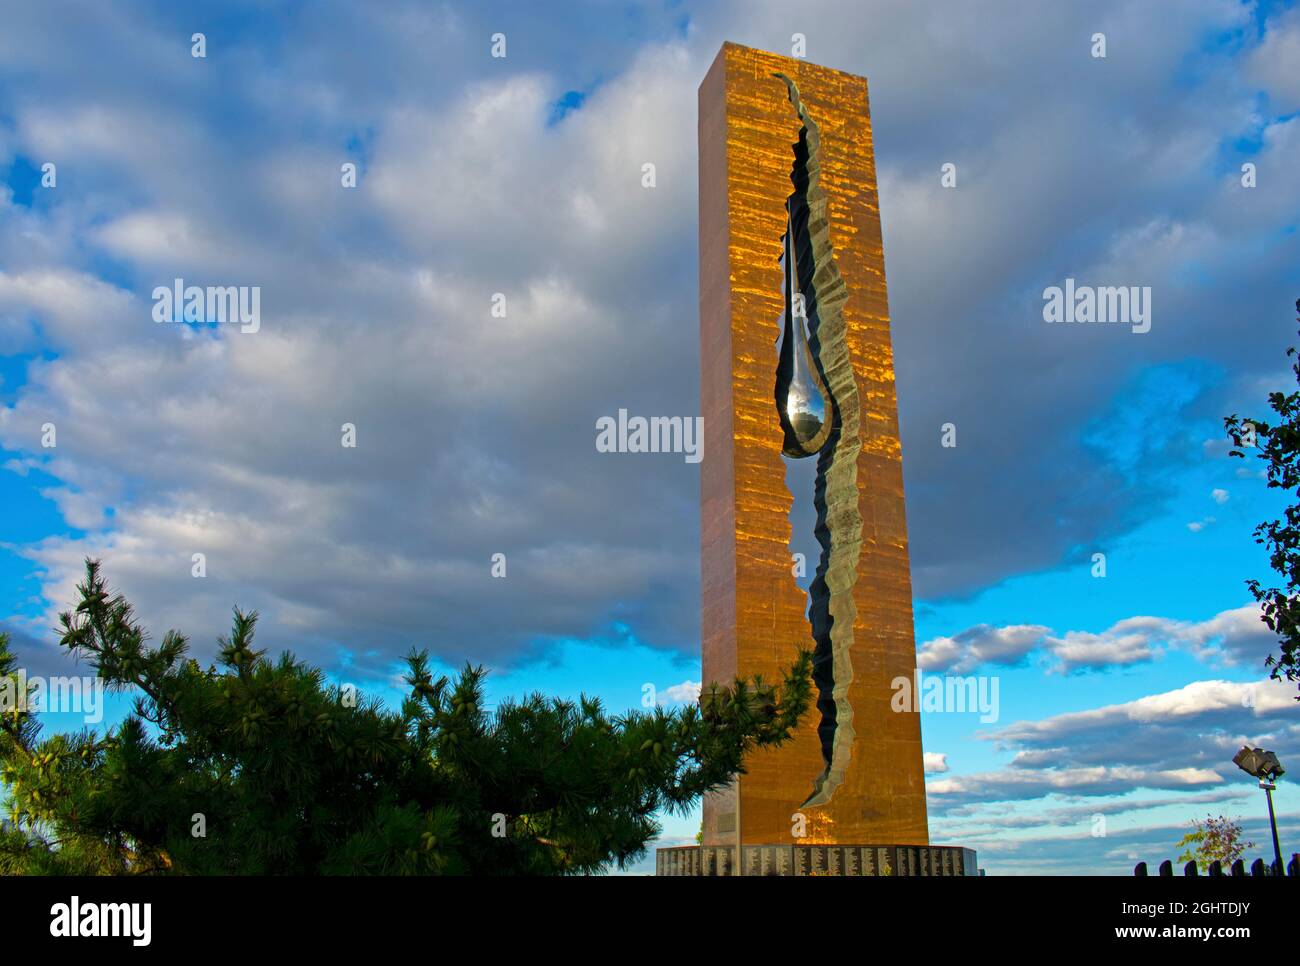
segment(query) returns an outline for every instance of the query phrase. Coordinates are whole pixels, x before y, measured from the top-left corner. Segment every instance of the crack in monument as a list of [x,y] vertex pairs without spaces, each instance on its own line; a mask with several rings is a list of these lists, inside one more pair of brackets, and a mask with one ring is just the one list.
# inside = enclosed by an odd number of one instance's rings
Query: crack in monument
[[[815,535],[822,550],[816,573],[809,589],[809,617],[814,643],[814,682],[818,690],[819,738],[825,766],[804,806],[825,805],[843,781],[855,738],[848,690],[854,676],[850,657],[857,611],[853,596],[862,544],[863,523],[858,504],[857,464],[861,448],[861,406],[847,342],[843,308],[848,293],[833,256],[825,191],[820,184],[820,130],[802,103],[796,82],[782,73],[773,74],[787,85],[789,96],[802,125],[794,150],[785,250],[787,302],[775,393],[778,411],[786,439],[784,452],[794,459],[816,454],[818,460],[813,502],[817,512]],[[801,294],[808,328],[807,344],[794,295]]]

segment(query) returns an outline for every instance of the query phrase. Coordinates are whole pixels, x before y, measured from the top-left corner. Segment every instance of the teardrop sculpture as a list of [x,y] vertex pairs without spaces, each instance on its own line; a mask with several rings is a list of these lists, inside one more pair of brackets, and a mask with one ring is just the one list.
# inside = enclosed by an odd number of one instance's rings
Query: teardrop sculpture
[[776,399],[784,435],[783,453],[792,458],[803,458],[820,452],[829,437],[832,425],[833,408],[816,366],[809,340],[807,317],[802,297],[798,295],[798,270],[795,251],[793,218],[787,203],[787,229],[784,241],[785,306],[782,345],[777,373]]

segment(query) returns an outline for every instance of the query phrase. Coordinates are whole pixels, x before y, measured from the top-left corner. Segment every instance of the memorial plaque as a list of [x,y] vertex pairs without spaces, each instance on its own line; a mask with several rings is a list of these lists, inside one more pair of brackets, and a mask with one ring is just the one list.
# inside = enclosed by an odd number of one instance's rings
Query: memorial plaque
[[843,851],[845,851],[840,847],[833,846],[826,849],[827,859],[827,874],[833,876],[842,876],[844,871]]
[[862,848],[854,846],[850,846],[843,849],[844,857],[844,866],[842,874],[848,876],[859,876],[863,874],[861,856]]
[[[822,875],[827,876],[951,876],[978,875],[974,850],[948,847],[822,845],[808,846],[765,845],[744,847],[741,853],[744,876]],[[668,876],[734,876],[737,853],[733,846],[691,846],[659,849],[656,856],[656,874]]]
[[793,855],[795,847],[784,846],[777,849],[775,853],[776,870],[776,874],[782,876],[791,876],[795,874],[794,861]]
[[814,846],[811,850],[811,867],[810,874],[817,876],[824,876],[828,874],[829,868],[829,861],[828,850],[826,846]]
[[794,851],[795,876],[807,876],[812,874],[812,863],[811,848],[806,846],[795,846]]

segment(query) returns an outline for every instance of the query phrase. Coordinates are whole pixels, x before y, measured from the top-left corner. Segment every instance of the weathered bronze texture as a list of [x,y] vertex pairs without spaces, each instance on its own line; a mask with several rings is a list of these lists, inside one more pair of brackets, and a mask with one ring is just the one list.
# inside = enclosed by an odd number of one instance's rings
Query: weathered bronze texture
[[[890,707],[896,678],[911,686],[915,657],[901,459],[877,189],[865,79],[798,60],[726,43],[700,86],[699,101],[701,380],[705,438],[702,482],[703,663],[705,683],[755,675],[777,681],[800,647],[816,647],[819,704],[788,746],[753,754],[738,787],[705,797],[704,846],[928,845],[919,717]],[[800,223],[794,260],[809,309],[810,345],[834,413],[834,428],[820,449],[816,499],[823,552],[810,597],[795,583],[789,547],[791,503],[782,456],[787,434],[773,409],[778,336],[785,309],[783,246],[790,222]],[[806,154],[802,194],[796,162],[801,145]]]

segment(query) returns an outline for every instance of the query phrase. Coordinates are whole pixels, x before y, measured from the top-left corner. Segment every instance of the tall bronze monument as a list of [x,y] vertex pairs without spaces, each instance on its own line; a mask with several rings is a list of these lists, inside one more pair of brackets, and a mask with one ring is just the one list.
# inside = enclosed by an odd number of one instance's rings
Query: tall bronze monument
[[[737,785],[705,798],[702,847],[659,850],[659,874],[974,874],[974,854],[965,849],[929,847],[919,716],[891,709],[897,679],[912,680],[915,656],[902,470],[876,176],[865,78],[729,43],[721,49],[699,90],[700,293],[702,393],[705,439],[702,482],[703,671],[705,684],[758,675],[777,681],[800,647],[813,647],[817,704],[790,744],[754,753]],[[792,500],[782,456],[816,461],[815,501],[820,558],[807,593],[796,584],[790,548]]]

